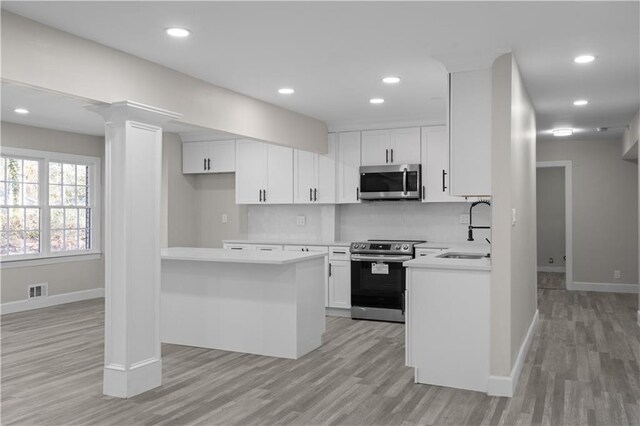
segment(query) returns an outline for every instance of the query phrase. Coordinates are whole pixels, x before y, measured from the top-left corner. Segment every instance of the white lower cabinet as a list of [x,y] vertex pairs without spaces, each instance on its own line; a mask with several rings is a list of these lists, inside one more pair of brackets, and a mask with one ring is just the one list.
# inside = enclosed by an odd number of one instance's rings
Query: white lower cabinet
[[224,249],[235,250],[255,250],[255,246],[254,246],[250,244],[242,244],[228,243],[224,243],[223,246]]
[[336,247],[329,247],[329,271],[328,294],[328,307],[336,308],[351,309],[351,273],[350,252],[348,247]]
[[406,365],[415,368],[415,381],[419,383],[485,392],[487,392],[489,372],[490,316],[490,270],[463,270],[408,267],[406,282],[406,314],[405,335]]

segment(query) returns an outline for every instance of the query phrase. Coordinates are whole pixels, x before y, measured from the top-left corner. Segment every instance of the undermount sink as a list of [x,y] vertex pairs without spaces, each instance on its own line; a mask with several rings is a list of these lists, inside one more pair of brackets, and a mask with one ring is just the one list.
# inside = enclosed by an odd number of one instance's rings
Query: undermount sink
[[490,255],[486,255],[475,253],[446,253],[438,256],[436,256],[440,258],[451,259],[460,259],[471,260],[488,259]]

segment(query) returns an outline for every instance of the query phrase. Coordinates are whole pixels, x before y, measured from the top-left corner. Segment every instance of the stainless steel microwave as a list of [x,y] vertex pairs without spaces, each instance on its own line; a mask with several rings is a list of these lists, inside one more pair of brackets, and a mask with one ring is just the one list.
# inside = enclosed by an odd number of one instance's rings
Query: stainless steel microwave
[[360,174],[360,198],[363,200],[420,200],[421,196],[420,192],[421,186],[421,164],[405,164],[403,165],[365,166],[361,166],[359,170]]

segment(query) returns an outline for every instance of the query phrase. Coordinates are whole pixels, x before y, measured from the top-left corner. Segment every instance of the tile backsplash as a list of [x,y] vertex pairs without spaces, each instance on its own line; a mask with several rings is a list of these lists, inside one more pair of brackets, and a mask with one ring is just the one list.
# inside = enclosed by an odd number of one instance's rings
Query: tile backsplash
[[[329,240],[356,241],[376,238],[385,239],[422,239],[439,242],[464,242],[467,237],[467,224],[460,224],[460,214],[468,214],[470,203],[430,203],[408,202],[390,202],[386,201],[343,205],[266,205],[248,206],[248,238],[253,239]],[[477,225],[490,225],[490,208],[485,205],[478,205],[474,210],[473,222]],[[475,241],[484,242],[485,237],[490,238],[490,230],[474,230]],[[305,225],[301,226],[296,225],[296,216],[305,216]]]

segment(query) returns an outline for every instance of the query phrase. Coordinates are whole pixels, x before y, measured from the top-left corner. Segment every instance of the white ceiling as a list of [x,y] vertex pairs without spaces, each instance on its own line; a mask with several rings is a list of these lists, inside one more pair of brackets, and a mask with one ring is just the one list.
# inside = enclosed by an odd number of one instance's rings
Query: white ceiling
[[[611,127],[609,135],[617,137],[640,107],[639,2],[232,2],[22,2],[2,1],[2,8],[66,31],[133,54],[223,87],[315,117],[338,127],[343,123],[403,120],[444,121],[444,97],[447,89],[444,64],[459,64],[513,50],[537,111],[540,136],[553,127],[566,126],[585,130],[576,136],[593,136],[595,127]],[[185,26],[193,31],[188,39],[171,39],[162,32],[167,26]],[[581,66],[572,63],[572,57],[589,52],[598,57],[593,64]],[[399,86],[384,86],[379,79],[386,75],[400,75],[403,79]],[[289,96],[278,95],[277,89],[284,86],[296,88],[296,94]],[[572,101],[579,98],[589,99],[590,105],[581,108],[573,107]],[[368,99],[375,96],[385,97],[384,105],[369,105]]]

